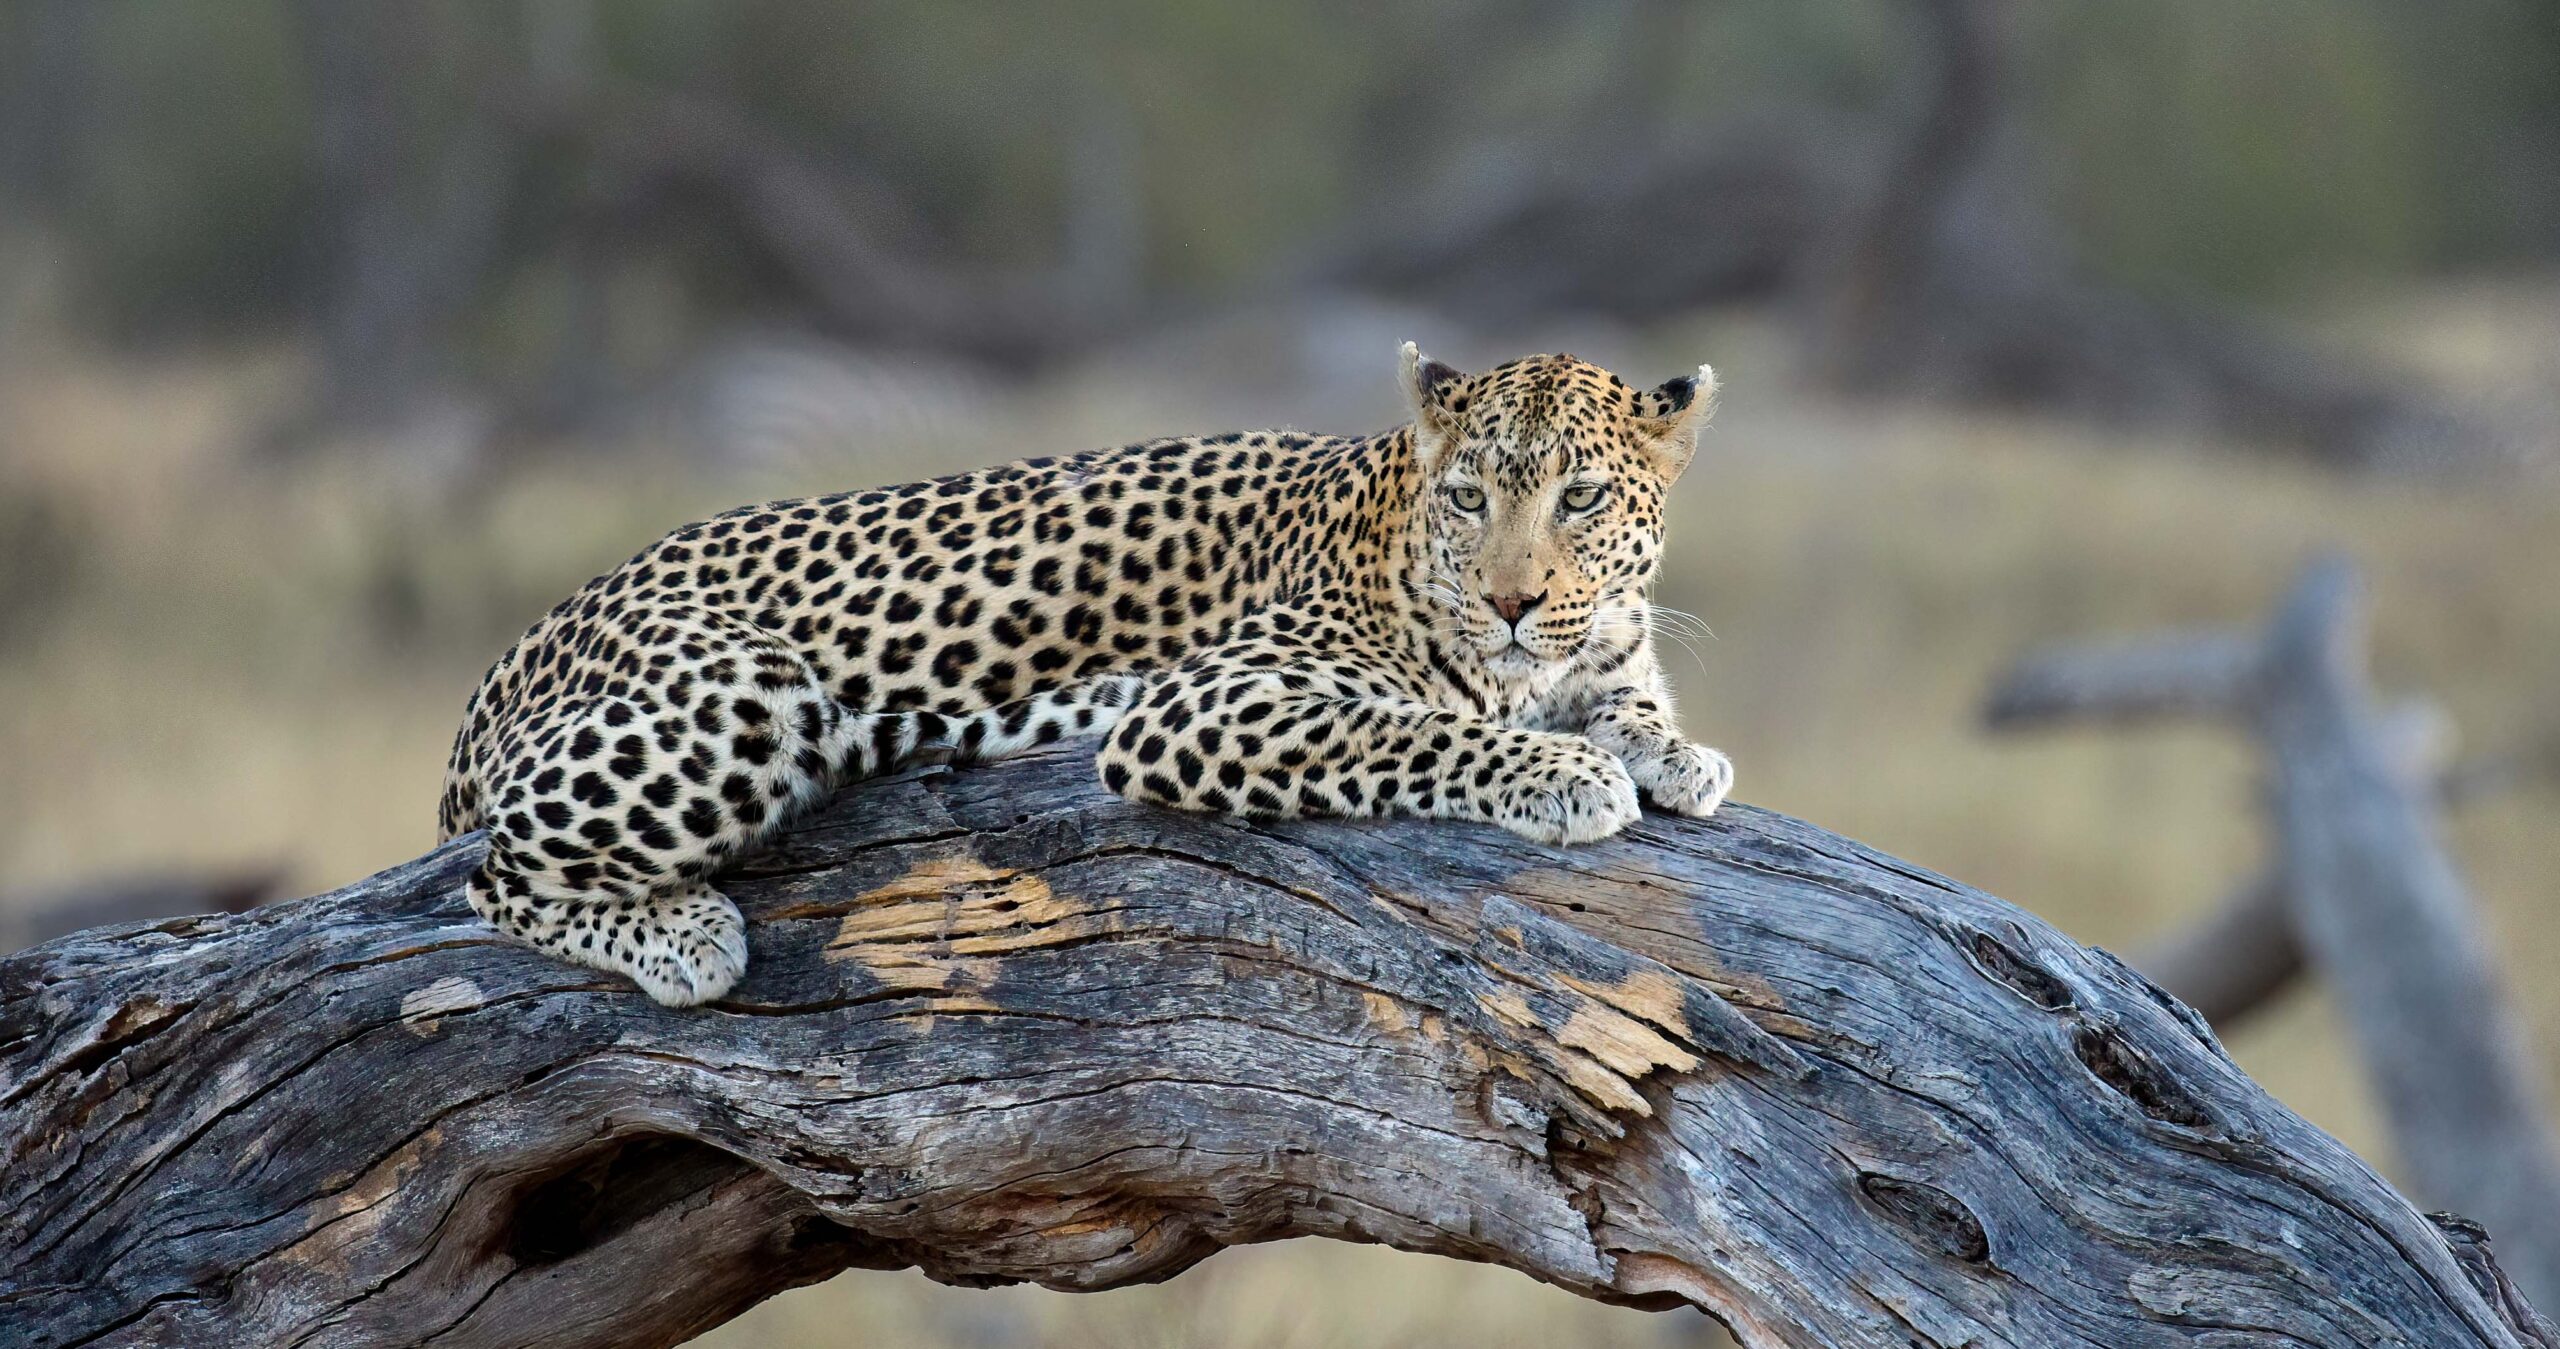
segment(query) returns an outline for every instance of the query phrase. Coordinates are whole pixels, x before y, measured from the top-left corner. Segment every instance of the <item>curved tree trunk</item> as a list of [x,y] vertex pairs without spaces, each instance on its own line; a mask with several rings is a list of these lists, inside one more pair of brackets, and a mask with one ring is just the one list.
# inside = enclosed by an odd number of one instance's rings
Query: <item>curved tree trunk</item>
[[1739,806],[1706,823],[1651,818],[1610,843],[1554,852],[1481,828],[1421,823],[1242,826],[1125,805],[1096,787],[1075,746],[988,769],[924,772],[855,790],[727,885],[751,916],[754,969],[731,1001],[683,1012],[497,940],[460,902],[471,839],[326,897],[258,912],[85,933],[0,961],[0,1320],[13,1344],[672,1344],[775,1292],[853,1266],[918,1266],[942,1280],[1092,1289],[1171,1276],[1226,1245],[1310,1233],[1501,1263],[1594,1298],[1708,1308],[1750,1345],[2548,1345],[2467,1224],[2423,1219],[2359,1161],[2249,1083],[2197,1019],[2108,955],[2079,947],[2011,906],[1796,822]]

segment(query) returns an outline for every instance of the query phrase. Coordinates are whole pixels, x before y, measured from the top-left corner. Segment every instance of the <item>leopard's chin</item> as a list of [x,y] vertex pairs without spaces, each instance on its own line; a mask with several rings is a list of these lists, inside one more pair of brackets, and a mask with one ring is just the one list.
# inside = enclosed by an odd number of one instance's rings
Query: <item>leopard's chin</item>
[[1507,683],[1528,682],[1560,673],[1569,658],[1543,654],[1515,641],[1484,660],[1484,667],[1491,676]]

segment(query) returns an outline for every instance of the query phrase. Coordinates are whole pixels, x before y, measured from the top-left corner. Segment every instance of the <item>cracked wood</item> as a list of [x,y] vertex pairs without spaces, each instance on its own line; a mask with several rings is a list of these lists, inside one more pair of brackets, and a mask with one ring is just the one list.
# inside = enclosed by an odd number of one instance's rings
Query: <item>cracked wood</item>
[[468,915],[457,888],[479,845],[471,838],[327,896],[250,913],[90,931],[0,961],[0,1329],[11,1344],[674,1344],[773,1293],[851,1267],[920,1267],[941,1280],[1093,1289],[1171,1276],[1226,1245],[1309,1233],[1499,1263],[1595,1298],[1708,1308],[1750,1345],[2548,1345],[2474,1227],[2421,1217],[2366,1167],[2246,1080],[2200,1020],[2123,966],[1996,900],[1792,820],[1738,806],[1702,823],[1650,817],[1609,843],[1556,852],[1486,828],[1427,823],[1241,825],[1132,806],[1102,792],[1073,746],[982,769],[933,770],[858,788],[724,884],[751,917],[754,968],[731,999],[688,1012],[502,942]]

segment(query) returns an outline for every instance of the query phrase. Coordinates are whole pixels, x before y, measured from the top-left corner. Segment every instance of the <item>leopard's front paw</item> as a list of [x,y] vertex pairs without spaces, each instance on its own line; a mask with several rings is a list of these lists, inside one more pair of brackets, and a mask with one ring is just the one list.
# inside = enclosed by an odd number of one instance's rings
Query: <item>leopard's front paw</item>
[[1575,844],[1609,837],[1640,817],[1637,785],[1622,762],[1586,743],[1566,741],[1551,752],[1520,766],[1519,776],[1502,790],[1496,822],[1528,839],[1545,844]]
[[1735,772],[1730,758],[1718,750],[1682,741],[1661,754],[1630,756],[1626,762],[1631,775],[1649,800],[1665,810],[1697,818],[1711,814],[1723,801],[1731,789]]

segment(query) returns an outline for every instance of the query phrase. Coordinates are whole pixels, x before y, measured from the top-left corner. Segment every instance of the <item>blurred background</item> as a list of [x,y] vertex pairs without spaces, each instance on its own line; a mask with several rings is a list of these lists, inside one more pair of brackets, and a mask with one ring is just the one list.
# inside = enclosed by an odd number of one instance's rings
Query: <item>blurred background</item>
[[[2012,657],[2058,638],[2259,621],[2305,557],[2344,548],[2373,582],[2380,677],[2438,700],[2470,753],[2523,768],[2449,817],[2449,833],[2546,1074],[2560,1059],[2559,785],[2560,545],[2560,9],[2539,0],[2165,0],[2135,7],[1964,0],[1443,0],[1395,5],[1126,0],[1042,6],[923,0],[480,0],[473,2],[10,0],[0,29],[0,947],[95,922],[313,893],[423,851],[452,724],[481,669],[547,605],[673,525],[737,503],[1176,433],[1277,425],[1360,433],[1395,421],[1394,346],[1409,336],[1462,368],[1567,348],[1646,384],[1712,361],[1725,405],[1678,497],[1662,597],[1715,629],[1672,661],[1691,731],[1735,754],[1743,799],[1802,816],[2029,906],[2082,940],[2135,952],[2262,867],[2258,766],[2244,741],[2208,727],[1988,737],[1981,699]],[[772,1301],[706,1344],[1399,1346],[1705,1344],[1705,1319],[1599,1308],[1501,1271],[1304,1241],[1225,1255],[1165,1286],[1088,1296],[944,1290],[912,1274],[858,1273]],[[2326,993],[2309,983],[2227,1030],[2245,1068],[2389,1172],[2395,1162]]]

